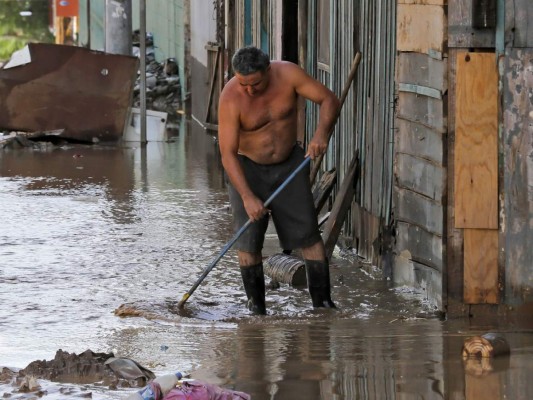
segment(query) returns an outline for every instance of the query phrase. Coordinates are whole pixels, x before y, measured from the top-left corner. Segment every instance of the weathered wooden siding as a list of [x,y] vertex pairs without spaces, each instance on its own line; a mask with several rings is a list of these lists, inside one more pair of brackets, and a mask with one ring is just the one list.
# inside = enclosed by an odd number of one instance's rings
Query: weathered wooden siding
[[396,223],[396,241],[394,251],[393,281],[397,284],[407,285],[419,290],[425,295],[428,301],[438,307],[443,309],[444,233],[445,211],[447,187],[446,183],[447,175],[445,164],[447,122],[447,93],[448,89],[446,47],[447,24],[445,2],[437,0],[431,1],[406,1],[398,1],[398,50],[396,74],[396,85],[397,97],[395,147],[393,212]]
[[432,51],[442,53],[444,48],[445,42],[442,37],[446,32],[446,16],[442,1],[429,2],[405,1],[398,1],[397,34],[398,50],[428,54]]
[[[478,2],[470,0],[449,0],[449,39],[450,51],[450,83],[457,88],[450,98],[450,109],[460,109],[459,113],[451,113],[450,120],[448,167],[449,181],[447,228],[447,284],[448,310],[452,315],[485,313],[486,308],[477,304],[464,308],[465,303],[499,303],[500,316],[511,312],[505,305],[524,305],[533,300],[532,246],[533,194],[532,127],[533,67],[533,26],[531,22],[533,14],[533,3],[529,0],[496,1],[497,14],[505,13],[505,18],[496,19],[496,25],[481,29],[474,28],[472,9]],[[491,131],[491,150],[486,150],[487,140],[473,140],[459,155],[454,144],[461,140],[462,112],[476,125],[479,121],[480,102],[487,99],[487,88],[492,95],[497,91],[499,135],[493,123],[482,129],[482,136]],[[495,51],[485,56],[491,58],[484,66],[492,69],[492,74],[499,74],[500,83],[494,78],[479,79],[478,87],[468,88],[468,97],[478,95],[478,99],[461,100],[461,83],[469,73],[456,69],[457,61],[464,60],[467,48],[476,52],[475,57],[482,57],[479,52]],[[482,153],[478,159],[485,163],[491,158],[490,167],[479,169],[485,176],[490,170],[490,194],[486,193],[487,186],[476,190],[474,198],[467,196],[464,187],[468,187],[468,178],[459,184],[458,170],[465,159],[470,158]],[[494,104],[483,114],[495,117]],[[477,67],[470,76],[479,78],[482,73]],[[480,221],[477,214],[491,217],[491,221]],[[490,212],[480,212],[487,209],[486,196],[490,197]],[[463,205],[470,209],[471,217],[465,214]],[[456,224],[461,219],[470,222]],[[471,133],[473,128],[469,125],[466,129]],[[472,229],[475,225],[486,229]]]
[[533,21],[533,2],[530,0],[514,0],[512,1],[506,1],[506,13],[510,35],[512,34],[513,39],[512,43],[512,47],[517,48],[533,48],[533,25],[531,21]]
[[503,83],[503,135],[501,143],[503,147],[504,190],[503,219],[505,238],[505,303],[510,304],[521,304],[533,301],[533,180],[533,48],[526,49],[509,49],[505,55]]
[[[424,291],[428,300],[440,308],[465,315],[473,306],[465,307],[466,303],[502,301],[520,304],[531,298],[532,274],[528,265],[533,257],[531,248],[532,204],[531,110],[532,32],[529,21],[533,6],[529,0],[499,1],[493,3],[506,9],[504,28],[490,25],[480,28],[474,8],[485,2],[469,0],[401,0],[397,2],[331,1],[330,37],[331,51],[329,65],[317,64],[317,0],[312,0],[299,7],[302,29],[308,29],[305,38],[299,36],[300,60],[309,72],[339,94],[354,55],[359,49],[363,57],[357,76],[338,123],[322,170],[337,168],[341,182],[353,149],[360,149],[362,167],[355,199],[344,233],[348,235],[348,241],[361,255],[374,263],[378,262],[384,224],[394,221],[396,235],[393,275],[395,284],[406,284]],[[464,139],[455,111],[471,105],[471,100],[457,104],[456,92],[458,79],[456,70],[457,58],[464,56],[463,49],[476,54],[493,52],[495,69],[498,40],[508,47],[499,71],[504,94],[501,113],[497,171],[499,196],[495,204],[491,183],[490,223],[457,225],[455,221],[465,217],[464,210],[473,204],[460,184],[461,162],[468,160],[470,144],[463,153],[456,154],[455,142]],[[271,35],[279,34],[279,11],[268,1],[268,7]],[[314,105],[307,108],[307,139],[312,134],[318,110]],[[257,12],[252,12],[249,32],[261,40],[257,27]],[[279,41],[272,37],[268,43],[271,53],[279,52]],[[235,1],[242,5],[259,6],[256,1]],[[494,289],[503,283],[502,270],[505,278],[505,293]],[[391,81],[391,71],[395,71],[395,86]],[[396,26],[396,35],[390,35],[390,28]],[[397,39],[398,55],[393,59]],[[494,225],[495,209],[499,217]],[[472,118],[475,107],[467,113]],[[474,252],[480,246],[487,250]]]
[[473,0],[448,0],[448,31],[449,29],[448,44],[449,48],[495,48],[495,32],[494,28],[490,29],[478,29],[473,27]]

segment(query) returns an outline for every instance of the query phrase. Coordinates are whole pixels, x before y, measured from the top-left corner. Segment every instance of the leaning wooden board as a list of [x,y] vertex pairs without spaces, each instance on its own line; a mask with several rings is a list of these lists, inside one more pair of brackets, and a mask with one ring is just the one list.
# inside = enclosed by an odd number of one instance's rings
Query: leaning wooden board
[[355,181],[359,167],[359,154],[357,149],[356,151],[338,192],[329,217],[324,227],[322,236],[325,245],[326,255],[329,259],[333,252],[349,209],[350,209],[355,191]]

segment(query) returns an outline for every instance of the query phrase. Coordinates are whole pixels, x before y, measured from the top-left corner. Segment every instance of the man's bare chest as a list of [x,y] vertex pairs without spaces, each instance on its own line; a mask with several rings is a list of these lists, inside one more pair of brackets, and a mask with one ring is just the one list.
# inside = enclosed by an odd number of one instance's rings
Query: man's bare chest
[[255,98],[245,104],[241,107],[241,128],[245,131],[256,131],[273,124],[279,123],[296,117],[296,100],[294,95],[286,95],[284,96],[277,96],[265,98]]

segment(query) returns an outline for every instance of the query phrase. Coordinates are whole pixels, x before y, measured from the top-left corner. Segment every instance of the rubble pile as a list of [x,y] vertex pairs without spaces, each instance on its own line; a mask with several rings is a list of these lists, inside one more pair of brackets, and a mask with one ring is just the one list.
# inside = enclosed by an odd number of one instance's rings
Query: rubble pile
[[[169,120],[173,120],[182,113],[181,88],[178,65],[175,58],[167,58],[164,62],[160,63],[155,60],[153,37],[150,32],[146,34],[146,109],[164,112],[168,113]],[[133,107],[140,108],[141,71],[140,70],[134,89]],[[133,37],[134,55],[139,55],[139,32],[135,31]]]
[[58,350],[53,360],[37,360],[32,362],[25,368],[19,372],[19,375],[26,376],[32,376],[36,378],[58,382],[83,383],[102,382],[108,385],[116,381],[116,377],[112,370],[106,367],[105,361],[114,356],[112,353],[95,353],[89,350],[79,354],[70,353]]

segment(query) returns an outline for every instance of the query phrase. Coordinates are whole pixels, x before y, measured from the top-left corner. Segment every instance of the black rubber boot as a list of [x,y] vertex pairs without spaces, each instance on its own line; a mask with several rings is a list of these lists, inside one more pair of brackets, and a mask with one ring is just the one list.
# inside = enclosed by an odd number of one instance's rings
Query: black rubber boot
[[265,294],[265,285],[263,269],[263,263],[251,266],[240,268],[245,291],[248,299],[247,304],[247,308],[253,313],[259,315],[266,315]]
[[327,261],[305,260],[308,288],[314,308],[337,308],[331,299],[330,288],[330,283],[329,266]]

